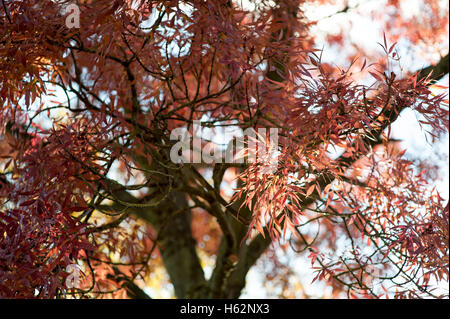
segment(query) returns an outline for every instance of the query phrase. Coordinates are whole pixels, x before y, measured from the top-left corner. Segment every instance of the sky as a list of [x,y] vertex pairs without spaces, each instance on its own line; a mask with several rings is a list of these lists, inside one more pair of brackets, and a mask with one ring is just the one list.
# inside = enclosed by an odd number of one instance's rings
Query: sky
[[[407,150],[405,154],[409,159],[418,158],[422,159],[431,158],[440,166],[439,175],[436,186],[442,198],[449,199],[449,136],[448,132],[437,144],[431,144],[427,139],[427,135],[421,128],[415,114],[412,110],[408,109],[401,113],[398,119],[392,126],[392,137],[401,140],[401,146]],[[352,13],[348,13],[325,19],[320,19],[330,15],[342,9],[342,4],[331,6],[321,6],[320,11],[314,8],[306,9],[305,13],[308,18],[320,21],[311,32],[319,35],[317,43],[320,47],[320,38],[324,39],[325,34],[331,33],[342,25],[347,25],[350,18],[357,27],[349,29],[351,39],[369,49],[381,50],[377,43],[383,41],[383,31],[389,32],[389,30],[383,30],[376,22]],[[261,274],[257,267],[253,267],[249,272],[247,277],[248,283],[241,298],[262,298],[275,297],[279,291],[276,287],[272,292],[268,292],[267,288],[262,285]],[[294,253],[288,253],[281,256],[293,268],[303,284],[308,285],[314,277],[314,273],[308,260],[296,257]],[[367,0],[365,1],[349,1],[349,6],[353,7],[359,2],[359,9],[363,12],[369,12],[382,6],[385,1],[375,0]],[[330,288],[317,282],[307,287],[312,297],[320,298],[330,292]],[[407,15],[412,15],[420,13],[419,0],[407,0],[402,8]],[[325,46],[323,54],[324,61],[340,61],[339,52]],[[430,62],[414,60],[414,65],[417,69],[428,66]],[[449,77],[447,75],[437,83],[448,87]],[[402,48],[400,43],[398,47],[401,56],[408,56],[407,48]],[[441,288],[448,290],[448,283]],[[448,42],[442,46],[448,50]],[[442,93],[442,90],[435,89],[436,93]],[[439,55],[434,58],[439,59]]]

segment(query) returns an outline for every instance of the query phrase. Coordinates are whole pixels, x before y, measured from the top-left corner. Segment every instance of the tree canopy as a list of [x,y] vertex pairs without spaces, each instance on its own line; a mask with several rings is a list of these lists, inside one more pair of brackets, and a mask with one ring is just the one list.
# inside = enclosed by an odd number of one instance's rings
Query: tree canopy
[[[312,287],[323,290],[322,297],[379,298],[449,298],[440,286],[449,279],[449,202],[434,188],[437,167],[434,159],[419,160],[409,157],[401,142],[392,137],[392,125],[405,110],[413,111],[431,145],[449,133],[448,89],[435,83],[448,73],[448,3],[436,0],[416,1],[387,0],[373,8],[370,1],[305,0],[201,0],[185,1],[103,0],[91,1],[43,0],[2,0],[0,7],[0,298],[145,298],[165,296],[181,298],[238,298],[246,286],[248,272],[258,266],[261,284],[277,289],[280,298],[313,296]],[[367,24],[380,29],[379,38],[356,39],[353,32]],[[315,277],[304,282],[285,258],[299,260],[296,267],[311,267]],[[406,10],[414,1],[418,6],[418,13]],[[340,26],[332,29],[323,27],[328,23]]]

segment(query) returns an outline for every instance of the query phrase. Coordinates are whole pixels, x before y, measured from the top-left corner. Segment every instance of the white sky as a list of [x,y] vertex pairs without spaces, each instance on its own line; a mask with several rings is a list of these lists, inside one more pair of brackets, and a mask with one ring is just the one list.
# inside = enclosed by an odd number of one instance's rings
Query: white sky
[[[425,132],[421,129],[414,112],[406,109],[392,126],[392,137],[402,140],[402,146],[407,149],[406,156],[423,159],[436,157],[437,153],[443,160],[438,160],[440,167],[440,178],[437,182],[436,187],[442,197],[448,200],[449,196],[449,165],[448,161],[449,155],[449,134],[447,133],[439,143],[432,145],[427,141]],[[350,30],[350,37],[357,43],[373,50],[379,50],[377,42],[383,42],[383,31],[377,23],[351,13],[346,13],[320,21],[311,33],[319,35],[317,43],[320,48],[320,34],[333,33],[333,30],[338,30],[340,25],[346,25],[350,18],[358,27]],[[262,273],[254,266],[249,272],[247,278],[248,283],[241,298],[265,298],[276,295],[276,290],[268,294],[261,282]],[[311,268],[309,260],[302,258],[296,258],[295,253],[289,253],[289,262],[304,285],[308,285],[314,277],[314,273]],[[306,16],[313,20],[328,16],[342,9],[342,5],[321,6],[319,11],[314,9],[305,11]],[[418,13],[420,9],[418,0],[403,1],[403,9],[407,15],[413,15]],[[316,282],[308,287],[308,291],[312,293],[312,297],[321,297],[330,289],[320,283]],[[367,0],[358,9],[376,10],[386,1],[374,0]],[[326,48],[323,54],[324,60],[333,61],[345,61],[339,57],[339,52]],[[414,60],[415,69],[427,66],[428,62],[424,60],[419,62]],[[448,75],[437,83],[448,86]],[[349,6],[353,7],[358,1],[349,1]],[[402,57],[402,49],[400,42],[398,48]],[[403,56],[408,57],[408,52],[404,49]],[[448,284],[443,288],[448,290]],[[444,46],[448,48],[448,41]]]

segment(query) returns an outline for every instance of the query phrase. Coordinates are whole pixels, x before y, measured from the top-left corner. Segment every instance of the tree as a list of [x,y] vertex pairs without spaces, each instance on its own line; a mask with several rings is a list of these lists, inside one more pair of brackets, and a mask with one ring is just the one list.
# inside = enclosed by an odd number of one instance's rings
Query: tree
[[[325,8],[334,1],[215,1],[186,1],[100,0],[96,1],[2,0],[0,15],[0,164],[0,296],[5,298],[116,297],[149,298],[143,289],[147,285],[167,288],[170,282],[177,298],[238,298],[245,286],[247,273],[262,258],[267,271],[266,281],[281,286],[285,297],[292,289],[289,283],[293,271],[278,258],[278,253],[289,250],[312,264],[318,281],[331,287],[330,297],[448,297],[448,293],[433,289],[436,284],[449,281],[449,211],[444,199],[431,187],[434,181],[423,169],[434,163],[413,161],[390,134],[391,126],[405,109],[415,111],[433,144],[448,132],[448,101],[445,93],[433,95],[431,87],[448,72],[448,54],[436,60],[436,54],[449,49],[438,45],[448,36],[448,7],[435,0],[424,1],[421,18],[404,16],[401,1],[390,1],[373,18],[387,31],[380,43],[383,58],[353,42],[346,28],[321,40],[313,31],[320,22],[311,20],[305,13],[311,7]],[[403,41],[418,50],[426,43],[430,66],[413,65],[403,70],[395,41]],[[253,130],[259,134],[230,140],[237,146],[229,152],[207,140],[225,136],[224,129]],[[198,123],[203,127],[202,139],[189,141],[191,151],[178,152],[174,131],[199,136]],[[340,50],[343,68],[324,61],[323,41]],[[339,9],[323,19],[361,13],[363,4],[336,3]],[[269,141],[269,131],[277,133],[277,142]],[[307,286],[296,290],[308,295]],[[225,153],[235,158],[225,162]],[[409,53],[417,61],[418,53]]]

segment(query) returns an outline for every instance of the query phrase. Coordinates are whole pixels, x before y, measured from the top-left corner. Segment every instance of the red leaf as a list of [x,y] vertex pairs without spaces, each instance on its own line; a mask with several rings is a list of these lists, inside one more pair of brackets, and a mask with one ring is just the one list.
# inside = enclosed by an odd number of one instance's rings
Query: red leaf
[[31,199],[33,200],[28,200],[20,204],[19,206],[29,206],[36,202],[36,199]]

